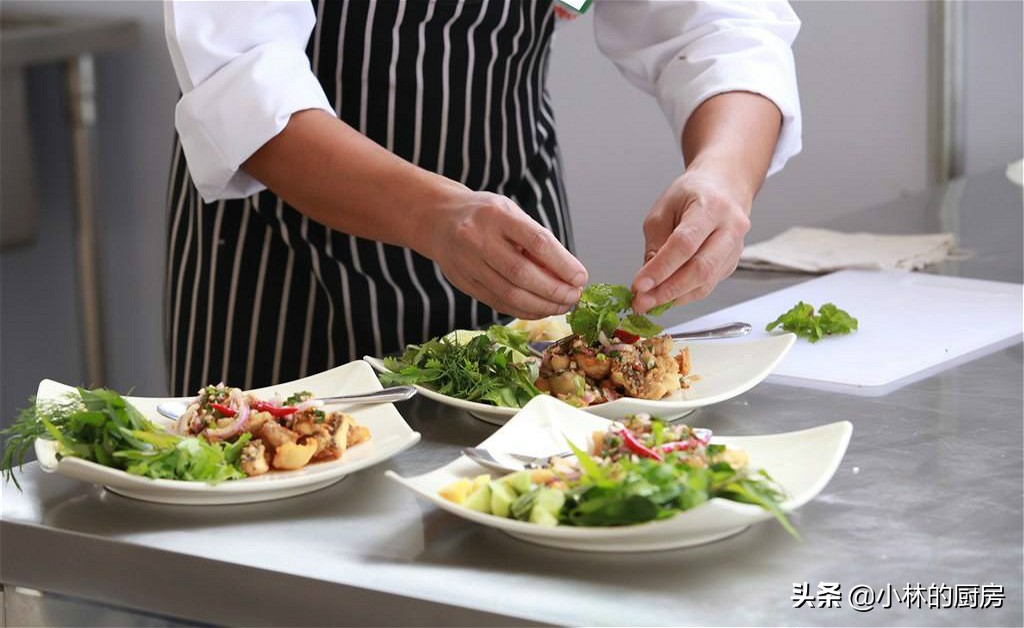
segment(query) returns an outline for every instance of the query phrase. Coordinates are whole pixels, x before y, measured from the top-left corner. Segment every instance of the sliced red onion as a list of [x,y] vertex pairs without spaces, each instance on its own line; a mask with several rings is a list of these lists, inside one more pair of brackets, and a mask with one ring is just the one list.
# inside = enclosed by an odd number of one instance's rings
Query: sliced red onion
[[617,343],[606,347],[606,351],[631,351],[635,348],[633,345],[622,343]]
[[248,404],[243,401],[238,409],[237,419],[233,422],[223,427],[205,430],[204,434],[208,440],[226,440],[238,434],[246,425],[250,416],[250,408]]
[[712,432],[710,429],[702,428],[692,428],[692,433],[694,437],[704,445],[707,445],[710,440],[712,436]]
[[174,430],[177,434],[184,435],[189,435],[189,426],[192,419],[195,414],[194,408],[190,405],[182,414],[176,422]]

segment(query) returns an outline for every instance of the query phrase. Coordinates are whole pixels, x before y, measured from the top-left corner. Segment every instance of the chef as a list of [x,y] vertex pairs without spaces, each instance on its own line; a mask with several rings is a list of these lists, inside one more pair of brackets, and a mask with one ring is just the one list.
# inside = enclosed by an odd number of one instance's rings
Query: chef
[[[175,115],[177,134],[169,194],[169,243],[165,297],[171,388],[175,395],[193,394],[203,384],[221,381],[248,388],[299,378],[369,354],[381,355],[452,329],[485,326],[505,315],[534,318],[568,311],[589,279],[586,269],[573,255],[573,232],[565,195],[556,127],[546,83],[556,22],[573,14],[552,0],[316,0],[309,2],[165,2],[165,26],[170,54],[182,93]],[[680,144],[686,167],[642,220],[646,246],[632,287],[639,312],[673,298],[682,303],[702,298],[736,267],[753,199],[765,177],[800,150],[800,114],[791,48],[800,23],[786,2],[633,1],[593,2],[595,35],[600,48],[633,84],[657,97]]]

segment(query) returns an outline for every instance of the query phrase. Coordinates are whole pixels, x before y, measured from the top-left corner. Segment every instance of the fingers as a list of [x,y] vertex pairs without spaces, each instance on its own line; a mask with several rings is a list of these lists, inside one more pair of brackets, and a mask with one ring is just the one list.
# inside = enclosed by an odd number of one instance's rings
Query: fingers
[[580,299],[581,288],[570,285],[555,277],[552,273],[538,265],[531,257],[514,248],[511,244],[503,242],[485,258],[484,263],[513,285],[526,291],[553,305],[569,307]]
[[507,214],[510,218],[504,226],[505,236],[514,244],[519,246],[557,278],[572,287],[580,288],[586,285],[588,277],[585,267],[555,238],[553,234],[508,201],[509,206],[516,210]]
[[655,210],[651,212],[643,222],[643,230],[645,241],[643,264],[647,264],[663,246],[675,227],[674,216],[673,212],[659,211]]
[[471,280],[475,288],[471,293],[501,313],[528,320],[533,320],[567,312],[571,304],[555,303],[542,298],[512,283],[496,270],[487,265],[480,265]]
[[[714,230],[716,225],[712,218],[702,205],[692,203],[683,214],[681,219],[638,273],[633,284],[633,289],[636,294],[643,295],[660,286],[693,257],[704,242]],[[651,234],[656,237],[663,232],[663,227],[658,221],[651,225]],[[652,250],[650,237],[646,251],[648,255]],[[648,226],[645,220],[645,235],[648,235]]]
[[730,274],[735,268],[740,248],[731,233],[723,230],[718,230],[713,233],[693,256],[664,281],[650,292],[638,294],[634,299],[633,305],[635,310],[642,313],[661,303],[675,299],[677,305],[705,298],[721,280]]

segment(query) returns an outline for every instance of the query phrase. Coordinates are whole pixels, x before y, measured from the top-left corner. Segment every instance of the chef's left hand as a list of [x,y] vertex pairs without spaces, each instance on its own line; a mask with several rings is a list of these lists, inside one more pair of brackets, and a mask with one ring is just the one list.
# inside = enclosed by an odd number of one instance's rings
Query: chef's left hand
[[657,305],[674,299],[677,305],[701,299],[709,295],[716,285],[735,270],[743,247],[743,239],[750,226],[749,216],[752,200],[736,189],[743,189],[719,171],[697,168],[692,168],[672,183],[655,204],[643,223],[645,242],[644,265],[635,277],[633,284],[635,311],[642,313]]

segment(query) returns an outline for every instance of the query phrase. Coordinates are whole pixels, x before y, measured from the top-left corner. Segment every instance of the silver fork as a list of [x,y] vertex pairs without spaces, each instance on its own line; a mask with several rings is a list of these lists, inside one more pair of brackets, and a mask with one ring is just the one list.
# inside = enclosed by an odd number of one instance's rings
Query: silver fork
[[[673,333],[668,335],[675,340],[704,340],[728,338],[746,336],[751,332],[752,327],[749,323],[733,322],[719,327]],[[556,341],[540,341],[529,343],[530,353],[537,357],[543,357],[543,351],[553,345],[564,342],[573,336],[568,336]]]
[[[418,394],[416,388],[412,386],[397,386],[366,393],[315,398],[325,404],[372,404],[405,401]],[[175,401],[158,404],[157,410],[161,415],[172,420],[176,420],[186,411],[187,403]]]
[[539,457],[510,453],[504,453],[500,455],[511,457],[523,464],[519,467],[513,467],[498,460],[489,450],[481,448],[469,447],[461,450],[463,454],[478,464],[486,468],[503,473],[512,473],[526,469],[536,469],[550,466],[551,460],[558,457],[567,457],[573,455],[572,451],[567,451],[545,456]]

